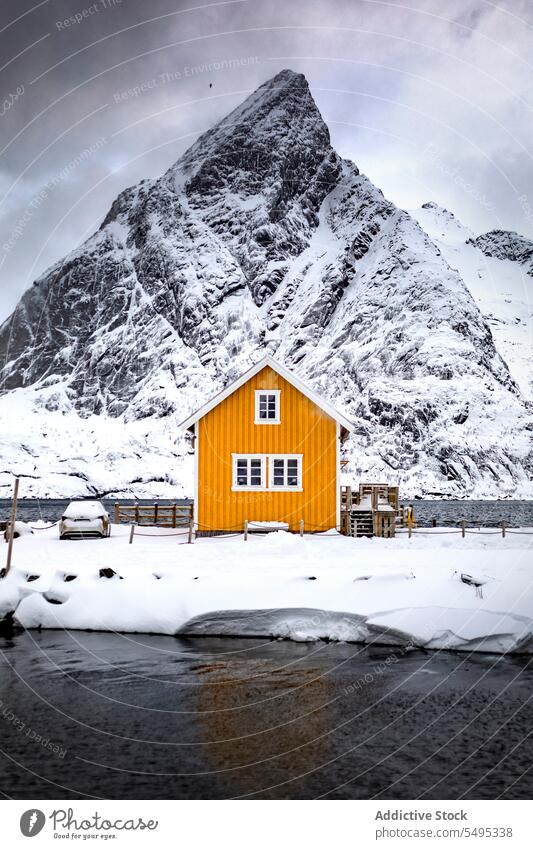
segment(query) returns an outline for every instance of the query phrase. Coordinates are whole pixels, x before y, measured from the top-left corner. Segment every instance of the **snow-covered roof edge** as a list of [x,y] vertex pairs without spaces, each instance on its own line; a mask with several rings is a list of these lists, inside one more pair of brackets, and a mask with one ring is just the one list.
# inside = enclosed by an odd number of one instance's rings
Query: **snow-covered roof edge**
[[179,427],[185,431],[189,428],[242,386],[264,368],[268,366],[275,371],[341,425],[348,431],[353,430],[353,423],[335,409],[331,403],[319,395],[298,377],[290,372],[287,368],[270,356],[266,356],[212,398],[202,407],[190,415],[187,419],[180,423]]

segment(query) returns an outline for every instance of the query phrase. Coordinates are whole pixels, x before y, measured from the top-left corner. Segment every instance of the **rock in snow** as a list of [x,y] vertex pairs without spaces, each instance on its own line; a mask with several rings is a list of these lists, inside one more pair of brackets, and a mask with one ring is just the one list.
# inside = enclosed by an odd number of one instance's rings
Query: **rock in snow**
[[[532,494],[531,416],[524,395],[523,375],[514,376],[496,348],[489,319],[467,286],[461,269],[413,217],[386,200],[379,189],[331,147],[329,133],[302,75],[286,69],[263,85],[227,117],[206,133],[157,181],[143,181],[117,197],[98,232],[34,282],[0,332],[2,455],[0,486],[6,492],[15,473],[25,477],[25,494],[71,496],[110,493],[144,495],[192,494],[187,446],[176,427],[179,421],[268,351],[331,399],[357,424],[348,446],[349,478],[381,477],[400,484],[404,493],[523,497]],[[466,255],[526,266],[533,244],[513,234],[495,233],[474,239],[466,232]]]

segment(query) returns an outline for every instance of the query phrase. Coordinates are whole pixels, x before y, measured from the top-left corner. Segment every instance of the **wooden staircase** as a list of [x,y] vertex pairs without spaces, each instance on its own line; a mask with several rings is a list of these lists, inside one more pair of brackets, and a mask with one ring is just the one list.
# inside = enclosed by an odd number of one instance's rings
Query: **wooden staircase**
[[400,517],[398,500],[399,498],[398,487],[385,484],[361,483],[357,492],[349,486],[341,486],[341,523],[340,532],[345,535],[356,537],[395,537],[395,525]]

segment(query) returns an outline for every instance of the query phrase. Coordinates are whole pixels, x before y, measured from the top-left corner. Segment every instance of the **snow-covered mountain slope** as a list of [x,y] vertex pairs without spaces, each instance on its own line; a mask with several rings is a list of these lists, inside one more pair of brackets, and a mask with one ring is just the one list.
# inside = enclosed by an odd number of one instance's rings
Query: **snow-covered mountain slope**
[[126,422],[123,418],[92,414],[81,418],[66,395],[64,383],[38,389],[15,389],[0,398],[0,497],[11,496],[14,475],[21,478],[21,496],[44,498],[90,496],[96,493],[140,498],[157,496],[172,499],[190,495],[193,490],[193,459],[190,447],[179,435],[175,416],[155,417]]
[[[97,233],[36,281],[0,332],[0,385],[7,391],[0,400],[0,415],[5,423],[19,402],[36,410],[11,424],[12,437],[2,452],[5,485],[24,455],[21,443],[39,456],[25,492],[50,492],[49,467],[73,468],[72,445],[82,433],[79,456],[85,463],[86,491],[110,491],[157,495],[160,480],[139,483],[166,462],[169,481],[184,481],[181,459],[187,449],[176,423],[268,351],[334,401],[357,423],[348,447],[350,478],[377,477],[400,483],[405,494],[523,495],[531,492],[531,418],[520,389],[496,349],[491,330],[458,271],[451,267],[444,253],[410,215],[396,208],[351,162],[341,159],[330,145],[329,134],[302,75],[283,70],[195,143],[158,181],[145,181],[119,195]],[[100,473],[91,472],[91,427],[98,418]],[[50,417],[63,440],[36,437]],[[117,425],[124,434],[117,447]]]
[[492,332],[497,347],[523,394],[529,400],[533,399],[533,242],[513,232],[497,230],[475,237],[471,231],[460,223],[453,214],[431,202],[411,213],[440,249],[450,266],[457,269],[472,294]]

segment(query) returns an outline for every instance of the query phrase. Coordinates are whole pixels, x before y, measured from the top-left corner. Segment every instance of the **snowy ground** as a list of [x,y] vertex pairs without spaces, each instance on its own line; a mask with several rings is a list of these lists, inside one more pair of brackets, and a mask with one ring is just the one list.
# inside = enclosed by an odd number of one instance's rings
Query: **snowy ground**
[[[282,637],[298,640],[326,639],[469,651],[533,653],[533,529],[521,529],[530,535],[509,532],[504,540],[495,529],[470,532],[463,540],[459,533],[443,528],[416,533],[410,541],[404,533],[395,539],[354,540],[331,533],[303,538],[283,532],[226,538],[203,538],[188,546],[186,536],[138,537],[128,546],[129,527],[114,525],[112,537],[104,540],[59,541],[57,526],[15,541],[12,573],[0,582],[0,617],[15,609],[16,619],[25,627],[84,629],[125,632],[217,634]],[[461,582],[461,573],[469,573],[480,586],[476,588]],[[112,578],[99,577],[99,569],[109,567],[118,573]],[[163,529],[141,528],[142,534],[168,534]]]

